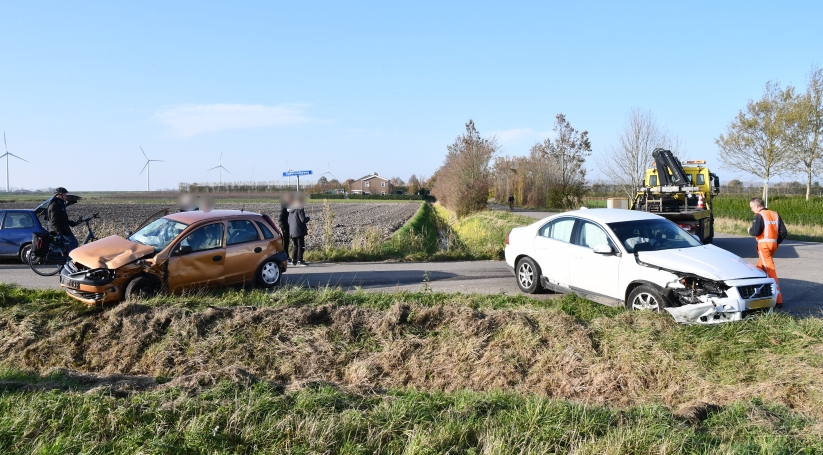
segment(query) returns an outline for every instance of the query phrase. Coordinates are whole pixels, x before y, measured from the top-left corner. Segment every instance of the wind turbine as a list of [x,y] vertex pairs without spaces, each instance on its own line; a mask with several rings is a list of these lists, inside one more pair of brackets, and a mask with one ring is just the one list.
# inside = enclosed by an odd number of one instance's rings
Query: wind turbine
[[4,133],[4,138],[5,154],[0,157],[1,158],[6,157],[6,191],[10,193],[9,172],[9,156],[14,157],[26,162],[28,161],[20,157],[9,152],[8,151],[5,132]]
[[330,171],[330,161],[327,166],[327,171],[324,173],[320,175],[320,177],[324,176],[328,174],[329,175],[334,179],[336,179],[336,178]]
[[139,146],[146,160],[146,162],[140,174],[146,171],[147,175],[146,187],[146,191],[150,191],[150,162],[166,162],[163,160],[153,160],[148,158],[141,146]]
[[226,170],[230,175],[232,173],[226,169],[226,168],[222,166],[222,152],[221,152],[219,161],[218,166],[216,166],[207,170],[207,172],[216,169],[220,170],[219,171],[219,184],[222,185],[222,170]]

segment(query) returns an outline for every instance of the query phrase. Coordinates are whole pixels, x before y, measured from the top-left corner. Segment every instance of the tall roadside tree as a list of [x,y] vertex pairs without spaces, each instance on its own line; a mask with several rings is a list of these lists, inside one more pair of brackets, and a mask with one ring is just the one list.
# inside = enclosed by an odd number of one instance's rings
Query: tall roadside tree
[[788,132],[788,105],[793,96],[792,87],[782,90],[777,82],[769,81],[766,85],[763,97],[757,101],[749,100],[745,109],[740,111],[734,120],[728,125],[726,134],[721,134],[714,140],[720,150],[720,159],[726,167],[736,169],[758,177],[764,181],[763,198],[767,200],[768,179],[791,170],[792,151],[790,136]]
[[499,145],[494,137],[487,139],[481,137],[472,119],[467,124],[465,133],[457,137],[452,145],[447,146],[447,155],[443,164],[436,172],[436,179],[431,191],[443,205],[456,212],[458,216],[463,217],[473,212],[485,209],[489,195],[490,181],[490,162],[499,149]]
[[681,141],[675,136],[659,125],[651,111],[643,110],[639,108],[632,108],[627,115],[624,127],[618,138],[617,144],[613,144],[608,152],[598,158],[598,168],[615,185],[632,200],[643,183],[645,171],[652,160],[652,153],[654,149],[660,147],[671,150],[678,157],[683,148]]
[[563,113],[556,114],[556,120],[553,129],[555,136],[553,140],[547,138],[542,144],[536,144],[531,151],[539,150],[550,161],[554,183],[549,192],[548,202],[551,207],[573,208],[579,204],[585,193],[585,179],[586,173],[585,162],[587,157],[591,155],[591,145],[587,131],[579,132],[571,126]]
[[793,169],[799,173],[806,175],[806,201],[810,198],[813,176],[819,173],[823,165],[823,69],[814,66],[809,73],[806,92],[792,98],[788,112],[789,131]]

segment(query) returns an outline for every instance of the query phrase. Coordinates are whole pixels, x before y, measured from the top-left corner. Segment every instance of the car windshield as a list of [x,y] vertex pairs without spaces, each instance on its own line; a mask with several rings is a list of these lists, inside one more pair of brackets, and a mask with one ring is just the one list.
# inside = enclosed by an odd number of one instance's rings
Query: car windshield
[[655,251],[671,249],[686,248],[700,246],[701,243],[678,226],[667,220],[638,220],[625,222],[609,223],[608,225],[629,253],[644,251]]
[[160,218],[147,225],[128,238],[130,241],[154,247],[156,252],[161,251],[188,226],[185,224],[165,218]]

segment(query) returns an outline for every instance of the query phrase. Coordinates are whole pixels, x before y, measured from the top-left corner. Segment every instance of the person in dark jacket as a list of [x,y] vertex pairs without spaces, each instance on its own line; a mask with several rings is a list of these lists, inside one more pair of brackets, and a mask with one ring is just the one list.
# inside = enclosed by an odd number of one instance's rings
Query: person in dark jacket
[[[282,234],[283,244],[283,248],[287,255],[289,254],[289,242],[290,238],[289,227],[289,216],[288,207],[291,201],[291,196],[287,194],[281,198],[281,206],[278,218],[278,223]],[[287,257],[287,261],[291,262],[291,257]]]
[[78,241],[70,227],[75,227],[77,223],[69,219],[66,210],[68,199],[67,195],[68,193],[66,189],[62,187],[58,187],[55,191],[55,195],[52,199],[48,206],[47,211],[49,223],[49,230],[55,232],[65,239],[68,252],[78,247]]
[[292,260],[292,264],[298,266],[305,266],[309,265],[303,259],[305,248],[305,237],[307,234],[307,224],[311,219],[304,214],[303,201],[298,197],[291,206],[287,210],[289,214],[288,220],[289,226],[289,234],[291,238],[293,247]]

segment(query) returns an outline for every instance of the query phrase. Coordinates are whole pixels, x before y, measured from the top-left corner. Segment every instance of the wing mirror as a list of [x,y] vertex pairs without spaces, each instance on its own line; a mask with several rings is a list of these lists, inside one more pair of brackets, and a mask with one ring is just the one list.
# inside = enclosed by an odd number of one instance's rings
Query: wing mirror
[[600,254],[605,255],[614,254],[615,252],[611,245],[607,244],[598,244],[600,245],[595,245],[593,248],[593,252],[596,254]]
[[192,252],[192,247],[187,245],[179,245],[175,250],[175,255],[183,255],[188,254]]
[[126,230],[125,233],[126,238],[130,238],[132,236],[133,232],[130,230]]

